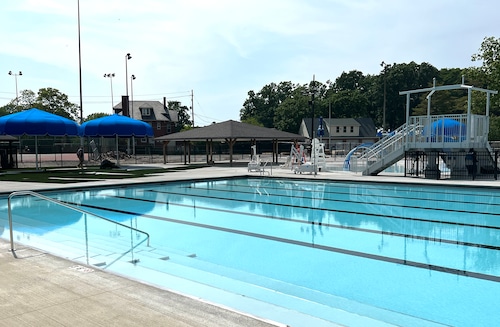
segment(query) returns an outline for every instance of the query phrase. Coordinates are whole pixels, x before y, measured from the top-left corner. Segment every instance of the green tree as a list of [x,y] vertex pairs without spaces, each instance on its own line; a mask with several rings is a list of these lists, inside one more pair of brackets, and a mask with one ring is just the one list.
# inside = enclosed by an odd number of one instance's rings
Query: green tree
[[330,83],[325,100],[322,107],[327,109],[322,112],[322,117],[329,117],[331,109],[332,118],[352,118],[369,117],[371,111],[371,107],[368,90],[369,90],[368,80],[361,71],[354,70],[347,73],[343,72],[335,81],[335,83]]
[[182,130],[186,130],[191,128],[192,126],[192,122],[188,112],[189,112],[189,108],[186,106],[182,106],[180,101],[168,101],[168,106],[169,110],[173,110],[177,112],[178,117],[178,121],[176,124],[175,128],[175,132],[178,132]]
[[93,113],[89,115],[85,118],[84,117],[84,122],[104,117],[109,116],[109,114],[103,113]]
[[295,87],[290,96],[282,101],[282,102],[275,111],[275,120],[274,127],[279,130],[294,133],[299,133],[299,128],[303,118],[311,116],[309,101],[310,99],[308,89],[306,86]]
[[[481,67],[476,68],[472,68],[469,70],[475,83],[474,85],[480,87],[492,90],[500,91],[500,38],[486,37],[482,42],[478,53],[472,55],[472,61],[476,61],[481,62]],[[500,97],[497,95],[491,98],[491,116],[500,116]],[[486,101],[485,96],[481,97],[474,97],[473,101],[479,108],[484,107]]]
[[257,119],[254,117],[250,117],[246,119],[241,119],[242,122],[245,123],[257,126],[264,127],[263,124],[259,123]]
[[73,120],[78,121],[79,117],[79,106],[70,102],[67,95],[54,88],[41,88],[38,92],[36,101],[36,105],[39,109],[68,118]]
[[266,85],[257,94],[253,90],[248,92],[248,97],[244,102],[243,107],[240,111],[240,120],[247,120],[251,117],[264,126],[270,128],[274,127],[276,111],[280,104],[288,98],[296,87],[290,82],[280,82],[279,84],[273,83]]
[[0,109],[0,110],[7,113],[12,113],[33,108],[37,108],[49,112],[77,121],[79,121],[79,106],[73,103],[69,102],[67,95],[54,88],[41,88],[36,95],[32,90],[22,90],[18,98],[19,99],[14,99],[5,106]]
[[[382,122],[381,118],[383,115],[384,81],[385,78],[386,108],[386,126],[392,130],[402,125],[406,119],[406,98],[398,94],[401,91],[419,89],[432,86],[433,80],[438,74],[438,69],[427,63],[418,64],[412,61],[408,64],[393,64],[387,67],[385,71],[383,69],[379,77],[379,82],[375,85],[378,100],[375,105],[380,109],[377,121]],[[415,95],[411,104],[412,108],[420,103],[423,95]]]
[[17,98],[12,100],[6,105],[0,108],[0,113],[8,114],[17,112],[35,107],[36,107],[36,96],[34,92],[30,90],[22,90]]

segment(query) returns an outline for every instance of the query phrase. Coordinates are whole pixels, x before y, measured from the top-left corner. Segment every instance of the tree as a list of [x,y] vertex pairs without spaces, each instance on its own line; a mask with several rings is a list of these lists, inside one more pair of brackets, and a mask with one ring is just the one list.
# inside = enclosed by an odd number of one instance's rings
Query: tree
[[93,113],[89,115],[84,119],[84,122],[104,117],[109,116],[109,114],[103,113]]
[[310,106],[308,102],[310,98],[308,94],[308,88],[305,86],[301,86],[294,89],[291,95],[282,102],[275,112],[275,123],[274,127],[279,130],[294,133],[299,133],[299,128],[303,118],[310,117]]
[[[482,66],[475,69],[470,69],[470,73],[477,84],[474,85],[480,87],[492,90],[500,90],[500,38],[486,37],[481,44],[479,51],[477,54],[472,55],[472,61],[482,61]],[[500,98],[498,95],[491,98],[491,114],[494,116],[500,116]],[[485,107],[485,97],[480,98],[475,97],[473,101],[478,104],[478,107]]]
[[353,118],[370,117],[371,107],[368,90],[369,90],[368,80],[361,71],[354,70],[347,73],[343,72],[328,89],[325,101],[323,101],[324,105],[323,107],[327,109],[322,111],[322,116],[329,117],[331,106],[332,117],[337,118]]
[[270,128],[274,127],[275,123],[275,116],[277,108],[291,95],[296,86],[289,82],[280,82],[279,84],[273,83],[264,86],[259,93],[255,93],[253,90],[248,92],[248,97],[244,102],[243,107],[240,111],[240,120],[247,120],[251,117],[264,126]]
[[49,112],[77,121],[79,121],[79,106],[73,103],[69,102],[67,95],[54,88],[41,88],[36,95],[32,90],[22,90],[18,99],[14,99],[5,106],[0,109],[0,114],[2,111],[8,114],[36,107],[37,108]]
[[168,101],[168,108],[177,112],[178,117],[178,121],[176,124],[175,128],[175,132],[178,132],[182,130],[190,129],[192,125],[192,122],[188,113],[190,109],[186,106],[181,106],[181,102],[177,101]]
[[257,126],[264,127],[263,124],[259,123],[257,119],[254,117],[250,117],[246,119],[241,119],[242,122],[253,125]]
[[17,98],[12,100],[6,105],[0,108],[0,112],[7,114],[9,114],[36,107],[36,96],[34,92],[30,90],[22,90]]
[[39,109],[68,118],[73,120],[78,121],[79,117],[79,106],[70,102],[67,95],[62,93],[58,90],[53,88],[42,88],[38,91],[38,95],[36,100],[36,104]]

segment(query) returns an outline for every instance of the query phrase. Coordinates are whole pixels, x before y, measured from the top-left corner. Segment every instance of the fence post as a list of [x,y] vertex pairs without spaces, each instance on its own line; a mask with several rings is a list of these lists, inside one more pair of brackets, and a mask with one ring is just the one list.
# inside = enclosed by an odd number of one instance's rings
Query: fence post
[[497,180],[498,170],[498,151],[495,151],[495,157],[494,174],[494,179]]

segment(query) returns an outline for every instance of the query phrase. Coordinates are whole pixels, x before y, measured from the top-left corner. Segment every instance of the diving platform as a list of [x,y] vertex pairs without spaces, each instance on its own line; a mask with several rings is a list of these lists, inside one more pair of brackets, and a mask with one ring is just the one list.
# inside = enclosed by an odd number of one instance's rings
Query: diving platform
[[[382,138],[376,143],[368,147],[364,147],[357,155],[349,154],[344,167],[348,166],[350,171],[362,172],[363,175],[376,175],[405,157],[406,152],[419,152],[425,154],[427,162],[425,169],[427,178],[434,178],[439,175],[436,156],[444,156],[447,167],[453,172],[462,172],[466,170],[466,165],[464,153],[488,153],[493,160],[494,153],[488,142],[490,96],[499,92],[475,87],[463,84],[455,85],[436,86],[434,81],[434,87],[400,92],[400,95],[406,95],[406,123]],[[437,90],[465,89],[468,93],[467,114],[431,115],[431,97]],[[409,116],[410,98],[412,93],[430,92],[427,96],[428,104],[427,115],[419,116]],[[473,90],[486,93],[486,106],[485,115],[471,114],[471,98]]]

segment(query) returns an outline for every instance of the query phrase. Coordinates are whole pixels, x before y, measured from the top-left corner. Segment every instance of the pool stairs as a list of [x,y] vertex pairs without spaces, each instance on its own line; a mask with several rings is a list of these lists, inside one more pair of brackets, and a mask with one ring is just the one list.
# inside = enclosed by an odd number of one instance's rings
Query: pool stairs
[[[115,238],[92,236],[93,242],[89,247],[81,236],[83,231],[73,228],[65,228],[51,233],[50,238],[24,232],[15,232],[14,236],[23,244],[70,260],[165,289],[177,292],[253,315],[294,326],[336,326],[340,325],[359,326],[441,326],[431,322],[385,310],[266,277],[207,262],[194,253],[175,249],[150,246],[143,244],[131,251],[130,246],[130,239],[128,235]],[[88,256],[82,255],[84,247]]]
[[[230,308],[245,313],[293,326],[315,326],[322,327],[343,325],[356,326],[440,326],[440,325],[414,317],[367,305],[351,300],[266,277],[204,261],[194,253],[176,249],[152,246],[144,241],[146,233],[121,223],[112,222],[107,219],[96,215],[98,219],[102,218],[109,228],[108,233],[102,234],[102,226],[95,230],[101,233],[93,233],[89,225],[97,221],[91,220],[83,226],[76,224],[59,227],[55,229],[50,227],[31,227],[35,224],[32,219],[16,214],[15,219],[16,230],[12,230],[11,235],[17,242],[97,269],[102,269],[135,280]],[[27,192],[31,195],[44,199],[41,195]],[[57,200],[52,199],[48,201],[58,204]],[[75,206],[74,210],[83,211]],[[65,204],[69,209],[73,207]]]

